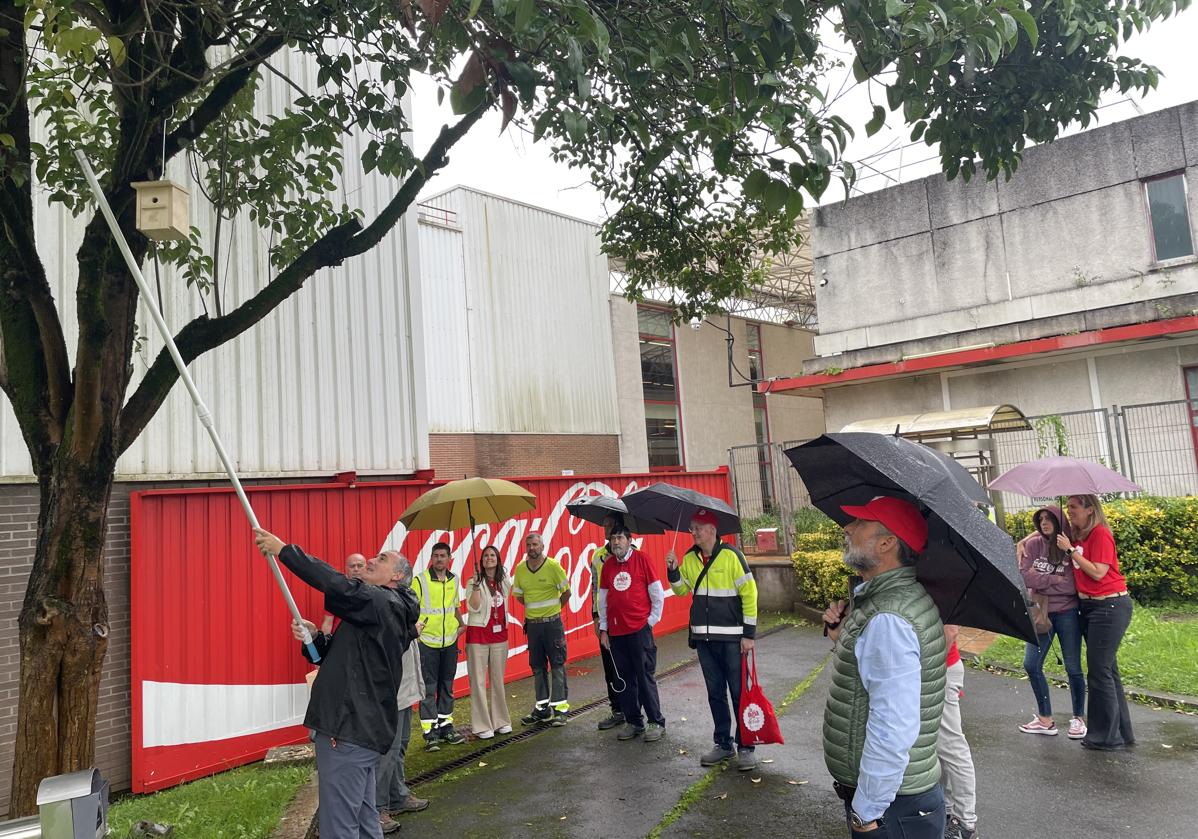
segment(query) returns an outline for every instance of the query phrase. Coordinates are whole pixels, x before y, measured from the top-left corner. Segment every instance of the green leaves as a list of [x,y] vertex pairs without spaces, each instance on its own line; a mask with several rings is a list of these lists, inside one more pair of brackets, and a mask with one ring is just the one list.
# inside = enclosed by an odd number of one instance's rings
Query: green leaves
[[873,109],[873,115],[869,122],[865,126],[867,136],[872,136],[878,132],[885,124],[886,114],[886,110],[880,106],[875,105]]

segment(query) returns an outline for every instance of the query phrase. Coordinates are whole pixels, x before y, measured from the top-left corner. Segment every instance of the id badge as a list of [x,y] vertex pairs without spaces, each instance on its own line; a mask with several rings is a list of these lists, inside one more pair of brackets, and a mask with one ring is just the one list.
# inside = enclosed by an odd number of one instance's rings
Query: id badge
[[497,624],[492,626],[492,629],[493,633],[500,633],[502,630],[502,626]]

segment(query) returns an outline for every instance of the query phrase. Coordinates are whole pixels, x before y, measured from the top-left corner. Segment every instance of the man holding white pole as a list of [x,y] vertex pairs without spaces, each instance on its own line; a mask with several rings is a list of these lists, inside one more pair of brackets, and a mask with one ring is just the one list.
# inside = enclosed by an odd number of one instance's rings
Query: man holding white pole
[[376,772],[381,757],[391,749],[399,722],[397,695],[402,681],[402,656],[415,638],[420,606],[411,591],[387,588],[397,574],[402,556],[390,550],[367,562],[360,578],[353,581],[325,563],[258,527],[255,531],[256,546],[265,556],[274,556],[297,577],[325,594],[325,608],[341,620],[336,643],[327,645],[313,688],[303,724],[313,732],[319,778],[319,820],[322,839],[382,838],[376,799]]

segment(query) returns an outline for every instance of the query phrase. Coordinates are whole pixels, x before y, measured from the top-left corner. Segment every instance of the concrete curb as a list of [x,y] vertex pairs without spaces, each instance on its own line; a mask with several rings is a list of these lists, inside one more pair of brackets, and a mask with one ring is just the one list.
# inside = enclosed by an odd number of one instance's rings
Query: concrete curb
[[304,839],[316,835],[315,826],[315,816],[318,800],[318,779],[314,768],[310,779],[302,785],[287,806],[279,823],[271,834],[271,839]]
[[[1166,707],[1175,707],[1190,713],[1198,713],[1198,697],[1194,697],[1125,686],[1125,694],[1129,700]],[[1021,669],[1003,663],[987,662],[983,665],[987,669],[1011,676],[1026,677],[1026,673]],[[961,651],[961,657],[975,664],[985,656],[972,652]],[[1057,687],[1068,688],[1068,683],[1045,673],[1047,679]]]

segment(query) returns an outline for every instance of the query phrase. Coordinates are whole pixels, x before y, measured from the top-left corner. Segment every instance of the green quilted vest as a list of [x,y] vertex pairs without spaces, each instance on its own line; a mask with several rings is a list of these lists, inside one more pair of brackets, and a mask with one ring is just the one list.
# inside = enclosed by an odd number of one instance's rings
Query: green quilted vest
[[834,673],[824,717],[823,742],[826,765],[836,781],[851,787],[857,786],[869,710],[869,697],[860,679],[855,651],[856,642],[869,619],[879,613],[893,613],[908,621],[914,629],[920,646],[921,670],[920,727],[898,795],[918,794],[932,788],[940,779],[940,767],[937,755],[937,740],[946,686],[946,644],[941,621],[934,602],[917,580],[914,568],[904,567],[886,572],[871,580],[855,601],[853,611],[843,620],[834,654]]

